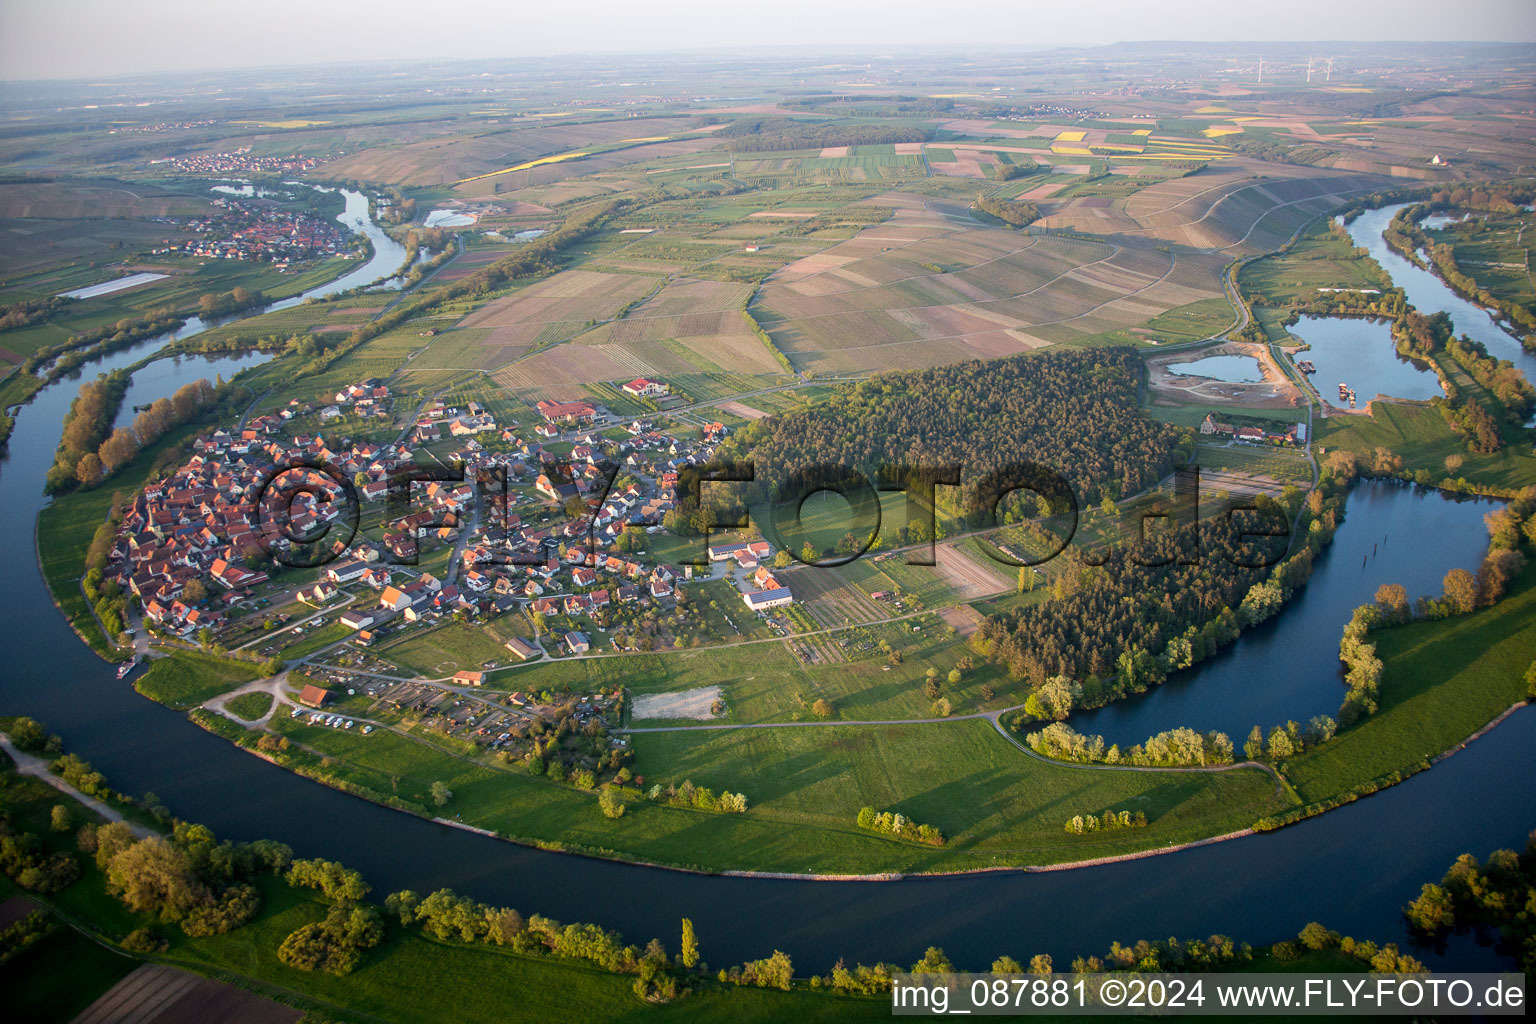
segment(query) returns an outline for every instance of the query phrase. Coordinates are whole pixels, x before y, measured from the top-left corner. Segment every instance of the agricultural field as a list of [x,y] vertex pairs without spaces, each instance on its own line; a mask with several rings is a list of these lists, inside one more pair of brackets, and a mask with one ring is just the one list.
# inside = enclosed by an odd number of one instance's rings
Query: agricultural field
[[894,217],[818,254],[793,262],[766,280],[752,312],[794,364],[816,372],[925,367],[971,358],[996,358],[1140,324],[1172,308],[1220,297],[1222,258],[983,228],[956,213],[892,199]]

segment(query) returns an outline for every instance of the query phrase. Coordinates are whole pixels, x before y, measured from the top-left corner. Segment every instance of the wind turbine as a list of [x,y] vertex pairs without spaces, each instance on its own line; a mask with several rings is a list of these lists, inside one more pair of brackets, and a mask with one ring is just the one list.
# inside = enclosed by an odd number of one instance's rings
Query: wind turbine
[[1307,84],[1310,84],[1313,72],[1313,59],[1309,57],[1307,69],[1307,79],[1306,77]]
[[1325,81],[1331,82],[1331,75],[1334,58],[1330,57],[1327,60],[1327,68]]

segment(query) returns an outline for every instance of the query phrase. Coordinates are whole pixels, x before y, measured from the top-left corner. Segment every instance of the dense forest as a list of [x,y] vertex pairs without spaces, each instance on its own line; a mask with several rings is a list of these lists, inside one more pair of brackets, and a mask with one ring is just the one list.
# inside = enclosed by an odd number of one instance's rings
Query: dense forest
[[830,122],[810,122],[789,118],[776,117],[738,120],[719,132],[719,136],[727,140],[726,147],[733,152],[759,152],[816,149],[834,146],[875,145],[930,141],[934,136],[934,130],[915,126],[850,124]]
[[[1258,495],[1249,510],[1185,524],[1092,553],[1068,548],[1066,569],[1052,582],[1054,600],[989,617],[971,639],[974,648],[1032,687],[1025,720],[1063,719],[1075,708],[1094,707],[1160,683],[1170,674],[1208,658],[1247,628],[1271,617],[1310,576],[1314,559],[1331,539],[1340,519],[1352,468],[1331,470],[1304,500],[1297,489],[1289,487],[1279,500]],[[1293,540],[1289,529],[1293,520],[1300,526]]]
[[[1243,531],[1286,530],[1290,511],[1278,503],[1264,499],[1258,512],[1210,519],[1148,536],[1139,546],[1119,545],[1102,554],[1068,548],[1066,567],[1052,583],[1055,600],[991,618],[983,623],[973,642],[979,651],[1009,668],[1010,674],[1037,687],[1050,676],[1103,681],[1109,698],[1144,689],[1166,673],[1213,654],[1261,611],[1279,606],[1283,594],[1259,592],[1242,608],[1251,590],[1270,575],[1264,566],[1286,550],[1284,540],[1241,535]],[[1090,682],[1075,704],[1091,706],[1099,701],[1098,682]],[[1183,642],[1158,666],[1156,657],[1181,637]]]
[[1141,416],[1137,401],[1142,361],[1131,349],[1056,352],[988,361],[972,361],[926,370],[885,373],[862,382],[811,409],[769,417],[744,427],[719,453],[722,460],[754,461],[759,498],[783,499],[788,482],[827,465],[860,471],[872,478],[882,466],[903,465],[912,469],[945,466],[963,466],[961,488],[938,491],[940,508],[978,523],[991,513],[984,476],[1025,462],[1060,475],[1073,493],[1069,497],[1048,484],[1040,486],[1055,513],[1071,509],[1073,500],[1092,502],[1139,493],[1184,461],[1192,444],[1186,431]]

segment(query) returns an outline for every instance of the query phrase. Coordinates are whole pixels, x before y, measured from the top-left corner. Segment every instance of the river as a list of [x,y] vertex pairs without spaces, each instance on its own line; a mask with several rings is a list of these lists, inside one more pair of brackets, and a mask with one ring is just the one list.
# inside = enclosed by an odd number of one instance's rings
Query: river
[[[1408,302],[1426,316],[1441,311],[1450,314],[1457,335],[1465,334],[1482,343],[1492,356],[1510,361],[1520,368],[1527,379],[1536,384],[1536,353],[1527,352],[1517,338],[1506,332],[1486,309],[1460,297],[1432,271],[1424,270],[1392,250],[1381,234],[1399,210],[1409,204],[1399,204],[1363,212],[1346,227],[1354,244],[1367,249],[1372,257],[1388,272],[1394,284],[1404,289]],[[1334,382],[1324,381],[1330,387]]]
[[[19,412],[8,455],[0,463],[0,522],[14,542],[0,549],[0,631],[9,659],[0,679],[0,709],[39,717],[126,792],[155,792],[176,813],[235,839],[274,838],[291,844],[300,855],[336,858],[363,872],[380,895],[406,886],[424,892],[446,885],[483,900],[562,918],[598,922],[642,943],[654,934],[674,943],[680,916],[695,920],[706,961],[718,966],[784,949],[802,972],[826,970],[838,957],[911,963],[929,943],[940,945],[960,964],[983,968],[995,955],[1049,952],[1063,965],[1074,955],[1103,952],[1113,940],[1227,933],[1256,944],[1289,937],[1310,919],[1375,941],[1407,941],[1399,909],[1459,854],[1521,844],[1536,819],[1536,712],[1522,711],[1464,752],[1392,789],[1281,831],[1158,857],[1081,870],[837,883],[702,876],[600,861],[521,847],[405,815],[316,784],[251,756],[138,694],[81,643],[52,605],[36,564],[32,539],[36,515],[46,504],[41,485],[78,382],[67,378],[45,388]],[[141,405],[217,368],[201,356],[155,365],[133,397]],[[1471,941],[1459,941],[1447,955],[1421,953],[1431,965],[1480,968],[1503,962]],[[149,342],[90,363],[87,373],[133,364],[158,342]],[[1436,528],[1410,511],[1389,542],[1407,544]],[[1388,498],[1392,508],[1460,514],[1431,497]],[[1365,532],[1379,513],[1371,499],[1352,504],[1348,528]],[[1281,617],[1300,614],[1325,591],[1316,580]],[[1284,674],[1288,660],[1268,669]]]

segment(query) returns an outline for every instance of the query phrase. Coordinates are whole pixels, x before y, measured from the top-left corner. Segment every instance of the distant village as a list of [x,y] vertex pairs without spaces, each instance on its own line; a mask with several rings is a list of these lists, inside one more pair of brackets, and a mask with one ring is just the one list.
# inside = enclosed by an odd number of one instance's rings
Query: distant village
[[303,211],[267,205],[254,205],[220,197],[211,201],[219,212],[185,221],[182,227],[199,237],[167,244],[151,250],[153,256],[180,255],[214,259],[270,262],[281,269],[295,262],[326,257],[349,251],[353,244],[352,237],[337,221],[318,217]]
[[268,173],[295,174],[315,168],[320,162],[317,158],[294,154],[283,156],[252,156],[250,147],[243,147],[231,152],[174,156],[167,161],[178,171],[191,175],[214,177]]
[[[721,423],[709,423],[683,437],[663,432],[645,418],[621,419],[590,402],[543,400],[536,404],[539,420],[528,434],[518,422],[499,422],[479,403],[425,402],[393,442],[357,441],[319,431],[329,425],[364,430],[370,421],[392,429],[395,397],[384,382],[369,378],[309,401],[295,399],[278,411],[252,418],[240,430],[217,430],[193,441],[191,457],[168,476],[147,484],[125,512],[110,558],[110,574],[139,599],[148,624],[182,638],[227,627],[248,601],[279,588],[298,587],[297,599],[319,607],[338,597],[342,588],[367,588],[378,596],[353,601],[339,621],[355,632],[355,644],[368,647],[386,627],[455,615],[472,619],[522,611],[538,621],[563,615],[566,621],[607,621],[607,611],[648,606],[672,610],[696,568],[651,563],[631,553],[638,537],[661,532],[663,516],[677,507],[678,474],[686,465],[708,463],[727,431]],[[342,518],[347,506],[341,485],[313,470],[289,470],[278,477],[279,516],[252,507],[272,468],[297,461],[330,466],[351,482],[364,509],[386,501],[392,470],[462,461],[465,482],[416,482],[405,516],[378,520],[375,539],[362,532],[319,571],[278,568],[266,557]],[[793,602],[793,594],[767,568],[774,549],[764,540],[716,542],[708,548],[709,563],[733,574],[745,608],[762,615]],[[561,654],[585,655],[594,642],[586,629],[570,628],[553,637]],[[411,568],[427,545],[453,546],[453,557],[435,574]],[[664,396],[666,384],[641,378],[622,385],[632,395]],[[539,656],[539,647],[515,638],[506,648],[519,661]],[[474,480],[506,479],[505,493],[478,495]],[[557,442],[570,453],[554,454],[544,447]]]

